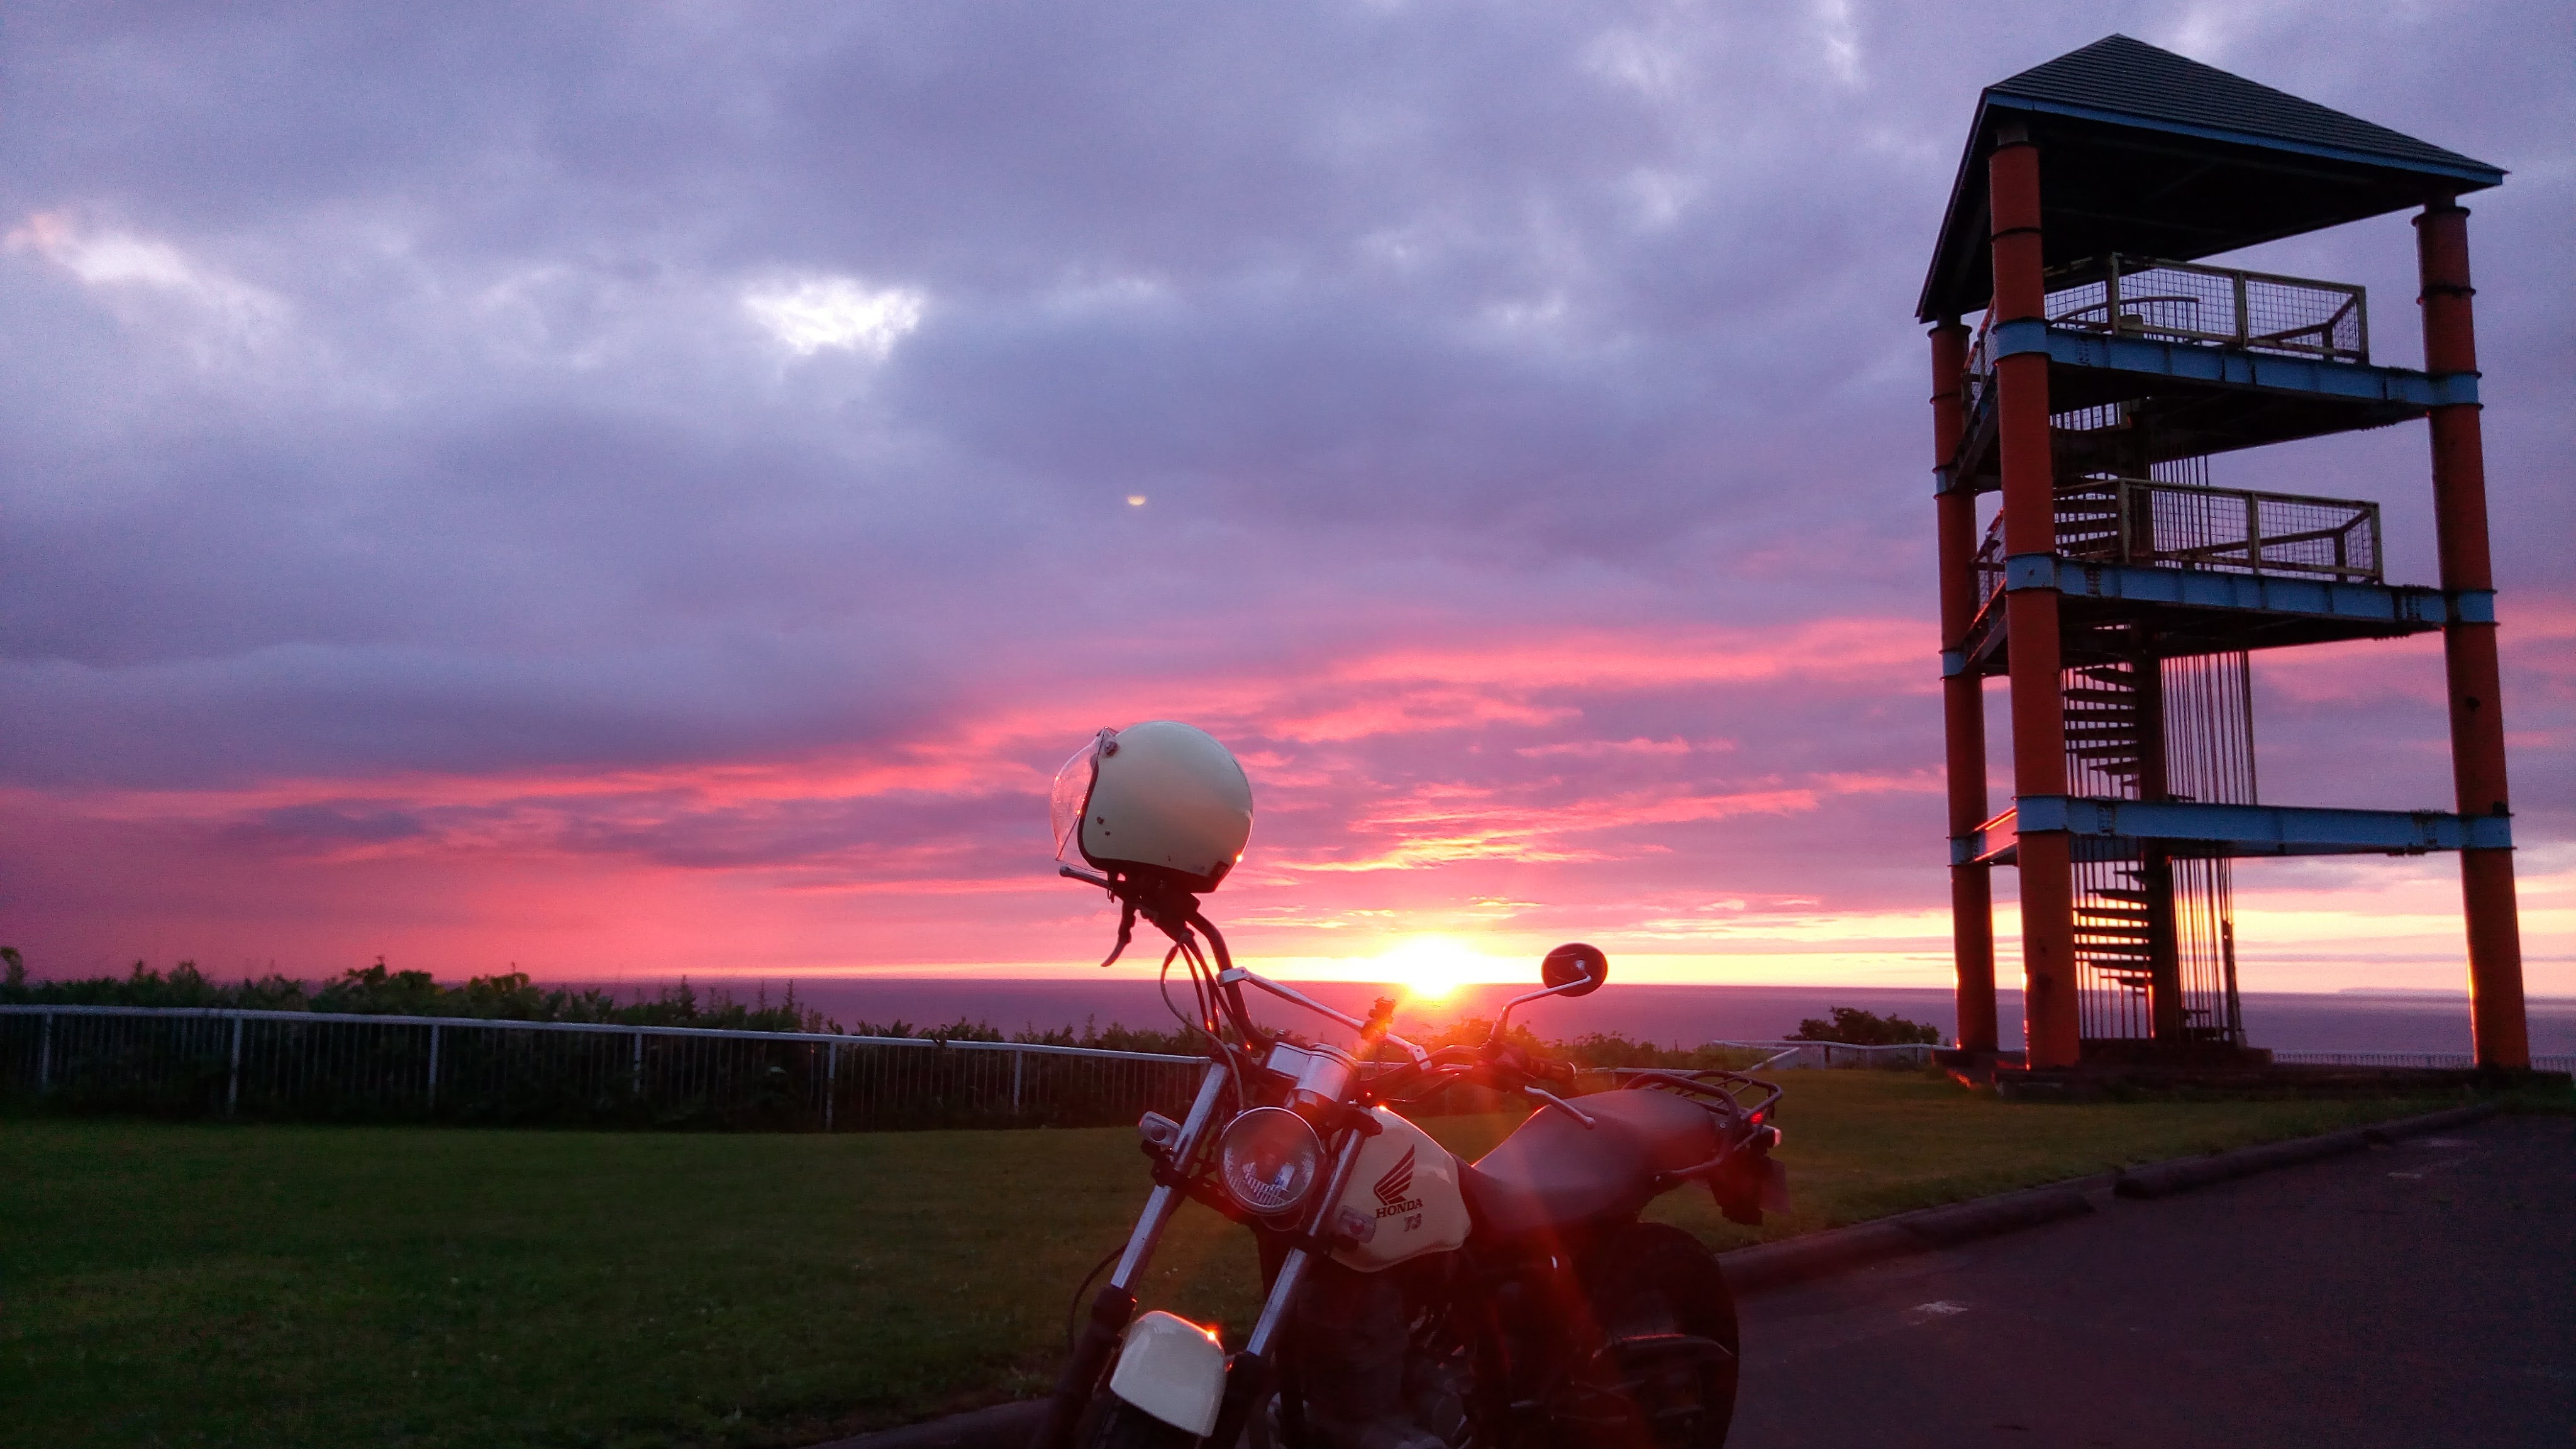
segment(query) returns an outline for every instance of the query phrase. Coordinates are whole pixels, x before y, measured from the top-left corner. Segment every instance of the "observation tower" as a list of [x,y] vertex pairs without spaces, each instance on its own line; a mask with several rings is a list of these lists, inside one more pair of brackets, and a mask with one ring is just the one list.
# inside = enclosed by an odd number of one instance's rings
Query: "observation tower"
[[[1961,1048],[1997,1051],[1990,872],[2020,870],[2028,1068],[2252,1063],[2237,1005],[2230,861],[2255,856],[2456,852],[2461,864],[2476,1059],[2482,1067],[2528,1067],[2465,222],[2457,197],[2500,183],[2500,169],[2117,34],[1983,91],[1917,310],[1931,334],[1952,888]],[[2443,632],[2457,811],[2407,812],[2264,803],[2257,789],[2249,681],[2250,651]],[[2437,587],[2385,578],[2376,502],[2226,488],[2211,460],[2244,449],[2425,420],[2441,570]],[[2362,287],[2197,264],[2201,258],[2411,208],[2420,262],[2423,370],[2375,364]],[[1982,700],[1986,680],[2003,679],[2010,693],[2011,807],[1990,816]],[[2385,447],[2414,447],[2412,429],[2385,434]]]

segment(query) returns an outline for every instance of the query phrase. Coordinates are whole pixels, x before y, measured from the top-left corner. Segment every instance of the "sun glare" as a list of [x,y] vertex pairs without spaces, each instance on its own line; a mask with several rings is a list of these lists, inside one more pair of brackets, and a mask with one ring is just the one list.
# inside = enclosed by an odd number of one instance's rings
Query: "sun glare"
[[1388,980],[1403,985],[1411,998],[1433,1000],[1445,998],[1461,986],[1477,981],[1485,962],[1481,954],[1451,937],[1418,935],[1382,954],[1378,959]]

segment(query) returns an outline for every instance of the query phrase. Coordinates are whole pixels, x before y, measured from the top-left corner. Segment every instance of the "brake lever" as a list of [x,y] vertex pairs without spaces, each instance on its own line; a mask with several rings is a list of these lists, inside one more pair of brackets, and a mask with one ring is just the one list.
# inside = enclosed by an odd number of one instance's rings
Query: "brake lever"
[[1525,1095],[1537,1100],[1545,1106],[1552,1106],[1567,1113],[1588,1130],[1597,1127],[1597,1119],[1575,1107],[1570,1103],[1535,1085],[1529,1085],[1522,1088]]

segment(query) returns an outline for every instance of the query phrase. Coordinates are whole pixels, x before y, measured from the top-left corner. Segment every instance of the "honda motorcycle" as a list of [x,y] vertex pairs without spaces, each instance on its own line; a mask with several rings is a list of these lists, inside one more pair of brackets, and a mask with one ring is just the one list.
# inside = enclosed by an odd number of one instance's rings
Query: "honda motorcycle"
[[[1059,855],[1079,841],[1088,871],[1065,864],[1062,874],[1106,889],[1122,908],[1115,962],[1141,918],[1171,939],[1161,970],[1167,1002],[1180,964],[1195,1010],[1174,1010],[1206,1040],[1210,1063],[1182,1120],[1148,1112],[1138,1125],[1154,1185],[1108,1280],[1091,1300],[1031,1449],[1559,1449],[1719,1449],[1735,1403],[1738,1343],[1733,1301],[1716,1258],[1688,1233],[1638,1217],[1657,1196],[1703,1186],[1730,1220],[1749,1224],[1785,1207],[1774,1085],[1728,1071],[1623,1071],[1615,1088],[1576,1096],[1571,1065],[1536,1057],[1506,1039],[1511,1012],[1540,999],[1586,995],[1608,979],[1604,953],[1578,942],[1548,953],[1537,990],[1508,1001],[1482,1044],[1426,1050],[1392,1031],[1392,997],[1355,1018],[1237,965],[1196,899],[1227,873],[1249,832],[1249,789],[1229,754],[1191,727],[1160,722],[1102,735],[1057,778]],[[1218,1330],[1159,1310],[1138,1315],[1135,1290],[1182,1199],[1203,1203],[1256,1235],[1266,1294],[1256,1321],[1230,1354]],[[1535,1110],[1504,1142],[1471,1164],[1448,1152],[1399,1110],[1464,1084],[1528,1099]],[[1348,1047],[1264,1027],[1247,1010],[1246,992],[1270,996],[1356,1034]]]

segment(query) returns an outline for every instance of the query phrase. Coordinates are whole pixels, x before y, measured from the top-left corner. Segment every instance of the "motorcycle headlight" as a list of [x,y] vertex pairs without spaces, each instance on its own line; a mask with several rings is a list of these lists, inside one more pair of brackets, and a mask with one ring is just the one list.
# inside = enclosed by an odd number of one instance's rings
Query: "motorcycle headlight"
[[1323,1145],[1312,1127],[1294,1112],[1275,1107],[1257,1107],[1241,1113],[1226,1128],[1219,1147],[1219,1177],[1226,1191],[1239,1205],[1260,1216],[1274,1217],[1293,1212],[1312,1194],[1322,1173]]

